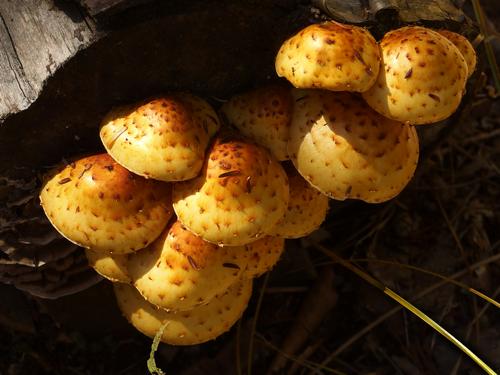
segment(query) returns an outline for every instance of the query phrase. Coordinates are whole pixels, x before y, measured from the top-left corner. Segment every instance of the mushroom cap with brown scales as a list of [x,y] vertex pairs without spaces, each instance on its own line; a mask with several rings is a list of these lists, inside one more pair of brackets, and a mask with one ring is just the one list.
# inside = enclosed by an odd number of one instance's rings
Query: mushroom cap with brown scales
[[134,285],[145,299],[151,303],[164,309],[181,311],[191,309],[196,306],[208,303],[215,295],[222,292],[239,279],[248,262],[247,250],[243,247],[221,247],[207,242],[185,229],[179,221],[172,224],[156,241],[147,248],[129,257],[128,266]]
[[194,179],[174,184],[173,193],[174,209],[179,220],[191,231],[207,241],[220,245],[235,246],[247,244],[266,234],[284,215],[288,204],[289,194],[287,176],[279,162],[266,149],[251,142],[232,135],[225,137],[219,136],[209,149],[201,174]]
[[472,75],[475,70],[477,62],[477,58],[475,50],[472,44],[467,38],[460,34],[445,29],[435,30],[442,35],[452,42],[458,49],[464,57],[467,64],[468,70],[468,78]]
[[316,88],[337,91],[350,91],[363,92],[367,90],[375,83],[380,67],[380,54],[379,47],[371,34],[365,28],[329,21],[319,24],[314,24],[305,28],[283,43],[276,57],[275,66],[278,76],[284,77],[297,88]]
[[90,249],[85,249],[85,254],[91,267],[99,274],[105,278],[113,282],[131,283],[131,279],[128,270],[128,258],[129,254],[113,254],[101,252],[97,252]]
[[190,179],[197,175],[203,163],[205,151],[210,137],[219,127],[219,121],[214,111],[201,99],[185,93],[164,96],[132,106],[122,107],[113,110],[103,119],[100,130],[100,137],[108,153],[119,163],[134,173],[149,178],[165,181],[178,181]]
[[387,33],[380,42],[382,53],[382,65],[376,83],[367,91],[362,94],[364,98],[371,107],[384,116],[402,122],[408,122],[415,125],[433,123],[447,118],[457,109],[464,93],[468,72],[467,63],[457,47],[445,37],[432,30],[417,26],[408,26]]
[[299,174],[294,167],[285,168],[287,173],[290,187],[290,199],[286,214],[277,224],[274,228],[271,234],[287,238],[297,238],[304,237],[320,227],[325,219],[329,206],[329,202],[328,197],[313,187]]
[[99,154],[80,159],[61,169],[53,171],[47,178],[41,190],[40,199],[42,207],[50,222],[62,235],[75,244],[98,251],[119,254],[134,252],[147,246],[159,236],[173,215],[171,196],[171,184],[145,179],[132,173],[118,164],[107,154]]
[[419,149],[417,134],[414,127],[384,117],[372,110],[359,96],[348,93],[334,92],[318,90],[296,90],[294,94],[296,99],[290,132],[288,149],[293,162],[299,173],[313,186],[332,199],[343,200],[349,198],[359,199],[371,203],[383,202],[396,196],[406,185],[413,175],[418,161]]
[[279,260],[285,248],[285,238],[274,236],[266,236],[247,245],[246,246],[249,259],[248,264],[242,275],[242,278],[254,278],[260,276],[266,272],[271,270]]
[[233,97],[222,106],[221,110],[230,124],[234,126],[244,135],[250,138],[259,144],[267,147],[278,160],[287,160],[288,158],[286,147],[293,103],[289,88],[277,85],[273,85],[256,89]]
[[195,95],[189,93],[183,92],[179,92],[174,95],[179,98],[186,103],[190,107],[195,121],[201,124],[203,128],[207,133],[211,139],[217,132],[221,126],[221,123],[216,112],[213,108],[208,102],[201,98]]
[[138,291],[128,284],[113,284],[117,303],[125,318],[138,330],[150,338],[154,337],[162,326],[166,324],[161,340],[162,342],[173,345],[194,345],[203,343],[213,339],[228,331],[241,316],[246,308],[252,292],[252,280],[243,280],[234,284],[225,291],[213,298],[208,304],[196,307],[188,311],[168,311],[160,309],[143,299]]

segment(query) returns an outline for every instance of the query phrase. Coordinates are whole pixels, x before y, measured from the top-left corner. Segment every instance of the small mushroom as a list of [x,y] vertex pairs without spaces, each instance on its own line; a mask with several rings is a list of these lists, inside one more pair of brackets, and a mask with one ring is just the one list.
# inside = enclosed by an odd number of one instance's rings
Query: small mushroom
[[169,312],[163,309],[159,309],[142,298],[139,292],[129,285],[123,284],[114,284],[114,290],[118,305],[124,316],[134,327],[147,336],[153,338],[162,326],[166,325],[161,338],[162,342],[173,345],[191,345],[200,344],[216,338],[230,329],[241,316],[246,308],[252,292],[252,280],[244,280],[236,283],[227,290],[213,298],[208,304],[196,307],[188,311]]
[[98,154],[75,161],[63,168],[53,171],[48,177],[41,190],[40,201],[43,209],[50,222],[62,235],[72,242],[85,248],[91,248],[96,251],[118,254],[130,253],[145,247],[157,238],[172,216],[173,212],[171,204],[171,184],[145,179],[130,172],[117,163],[107,154]]
[[474,48],[467,38],[462,35],[445,29],[437,30],[437,32],[445,37],[453,43],[458,49],[461,53],[465,59],[468,69],[468,78],[472,75],[475,70],[477,62],[476,52],[475,52]]
[[131,279],[128,270],[128,254],[124,254],[120,255],[94,251],[90,249],[85,249],[85,253],[90,266],[99,274],[105,278],[113,282],[127,283],[131,283]]
[[290,131],[288,149],[292,160],[299,173],[314,187],[331,198],[339,200],[350,198],[358,199],[371,203],[383,202],[399,194],[412,177],[417,165],[419,150],[418,138],[414,127],[384,117],[372,110],[359,96],[348,93],[333,92],[318,90],[296,90],[295,95],[296,99]]
[[306,236],[315,230],[318,229],[325,219],[329,205],[328,197],[323,194],[313,187],[298,173],[294,167],[289,167],[284,169],[286,170],[288,177],[290,189],[290,198],[286,214],[277,224],[273,229],[271,234],[287,238],[298,238]]
[[285,242],[284,238],[275,236],[266,236],[247,245],[246,246],[249,259],[248,264],[242,275],[243,278],[254,278],[260,276],[266,272],[271,270],[279,260],[285,248]]
[[209,150],[201,174],[194,179],[174,184],[173,193],[174,209],[179,220],[191,231],[207,241],[220,245],[235,246],[247,244],[266,234],[284,215],[288,204],[289,196],[287,176],[279,162],[264,148],[245,140],[241,140],[234,136],[218,136]]
[[447,118],[457,109],[464,93],[468,72],[467,63],[458,48],[445,37],[434,31],[418,26],[408,26],[387,33],[380,42],[382,53],[382,66],[376,82],[369,90],[363,93],[363,97],[370,106],[382,115],[397,121],[408,122],[415,125],[433,123]]
[[380,54],[379,47],[371,34],[366,29],[359,27],[330,21],[319,24],[310,25],[283,43],[276,57],[275,66],[278,76],[284,77],[297,88],[316,88],[337,91],[350,91],[363,92],[369,89],[374,83],[379,72],[380,64]]
[[130,256],[128,266],[134,285],[146,300],[155,305],[168,310],[188,310],[198,305],[206,304],[217,294],[222,292],[239,279],[248,262],[248,256],[244,247],[227,247],[221,248],[216,245],[209,243],[185,229],[178,220],[172,224],[154,243],[147,248]]
[[211,135],[215,133],[219,126],[219,121],[215,112],[205,101],[189,94],[182,93],[165,96],[141,103],[134,106],[122,107],[112,110],[102,121],[100,132],[101,139],[107,151],[117,162],[136,174],[149,178],[165,181],[177,181],[190,179],[197,175],[203,163],[205,151]]
[[224,104],[221,109],[230,124],[234,126],[244,135],[250,138],[259,144],[268,148],[278,160],[284,160],[288,159],[286,147],[293,103],[289,89],[282,86],[275,85],[259,88],[234,97]]

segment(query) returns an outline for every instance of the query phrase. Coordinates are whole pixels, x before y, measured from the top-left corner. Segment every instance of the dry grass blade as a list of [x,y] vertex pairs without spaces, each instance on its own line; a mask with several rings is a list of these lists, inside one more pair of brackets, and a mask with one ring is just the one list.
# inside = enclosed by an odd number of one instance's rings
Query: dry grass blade
[[242,375],[242,371],[241,352],[241,330],[242,320],[240,319],[237,324],[236,343],[235,342],[236,360],[235,362],[236,366],[237,375]]
[[[473,320],[469,323],[465,337],[467,341],[469,339],[472,332],[473,327],[479,320],[490,306],[489,304],[486,304],[476,315]],[[460,356],[451,372],[451,375],[455,375],[457,374],[461,364],[463,356]],[[500,288],[499,286],[495,292],[494,291],[493,297],[496,298],[499,294],[500,296]]]
[[156,364],[154,356],[157,350],[162,336],[165,329],[168,325],[170,321],[167,321],[160,327],[153,340],[153,342],[151,348],[150,356],[147,362],[147,367],[150,374],[155,375],[167,375],[161,369],[156,366]]
[[500,73],[499,69],[493,49],[490,43],[489,34],[486,24],[484,11],[482,8],[479,0],[471,0],[476,19],[479,25],[480,30],[484,37],[485,38],[483,42],[484,44],[486,55],[492,74],[494,84],[496,91],[496,95],[500,95]]
[[459,348],[479,365],[487,374],[496,375],[496,372],[492,369],[457,339],[442,327],[424,313],[393,291],[385,286],[373,277],[339,256],[332,251],[319,244],[314,244],[318,249],[328,256],[332,258],[340,264],[362,278],[373,286],[377,288],[396,301],[402,306],[410,311],[421,319]]
[[409,269],[430,275],[436,277],[460,287],[469,292],[479,297],[489,303],[500,309],[500,302],[499,302],[477,290],[472,288],[465,284],[435,272],[424,269],[414,266],[391,261],[374,259],[369,259],[361,258],[359,259],[351,259],[352,262],[358,262],[377,263],[399,267]]
[[252,322],[250,335],[249,340],[248,352],[247,375],[252,375],[253,352],[254,344],[254,339],[256,331],[256,327],[259,315],[261,308],[264,295],[268,283],[269,277],[269,272],[267,272],[264,278],[258,299],[255,314]]

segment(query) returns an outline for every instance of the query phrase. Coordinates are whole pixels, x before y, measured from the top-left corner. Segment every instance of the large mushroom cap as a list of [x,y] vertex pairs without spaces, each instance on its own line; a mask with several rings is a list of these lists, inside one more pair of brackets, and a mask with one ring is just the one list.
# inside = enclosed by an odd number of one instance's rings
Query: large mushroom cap
[[146,246],[159,236],[173,214],[171,203],[171,185],[153,180],[147,180],[130,172],[118,164],[107,154],[100,154],[81,159],[68,165],[60,171],[53,172],[43,186],[40,195],[41,204],[52,225],[65,237],[80,246],[98,251],[119,254],[133,252]]
[[334,22],[326,22],[321,24],[310,25],[283,43],[276,57],[275,65],[278,76],[287,78],[296,88],[318,88],[336,91],[351,91],[362,92],[368,90],[374,83],[379,72],[380,60],[380,52],[376,41],[368,31],[360,27],[349,25],[344,25]]
[[284,238],[275,236],[266,236],[247,245],[246,244],[249,261],[247,267],[243,273],[243,278],[253,278],[258,277],[268,271],[270,271],[279,260],[285,248],[285,242]]
[[467,64],[468,70],[468,78],[472,75],[475,70],[477,62],[476,52],[475,52],[474,48],[467,38],[462,35],[445,29],[437,30],[436,31],[445,37],[449,40],[456,46],[463,56]]
[[191,231],[209,242],[231,246],[243,245],[254,241],[270,230],[285,213],[289,197],[287,176],[279,162],[264,148],[249,142],[230,137],[226,138],[219,137],[210,148],[201,174],[195,179],[174,184],[173,193],[174,209],[179,220]]
[[273,229],[272,234],[286,238],[297,238],[304,237],[320,227],[326,216],[329,205],[328,197],[313,187],[297,172],[294,167],[286,168],[290,189],[290,198],[286,214],[277,224]]
[[221,110],[231,125],[235,126],[244,135],[252,139],[258,143],[268,148],[278,160],[284,160],[288,159],[286,147],[293,103],[289,89],[282,86],[268,86],[250,91],[232,98],[222,106]]
[[248,303],[252,290],[252,280],[245,280],[232,285],[228,290],[213,298],[208,304],[196,307],[189,311],[169,312],[159,309],[142,298],[139,292],[129,285],[123,284],[115,284],[114,289],[118,305],[126,319],[138,330],[149,337],[153,338],[162,326],[166,324],[161,341],[173,345],[195,345],[211,340],[228,331],[235,322],[240,318]]
[[214,296],[225,290],[238,279],[248,263],[247,253],[245,247],[226,247],[222,248],[207,242],[188,231],[177,221],[167,230],[152,245],[130,257],[129,262],[129,270],[135,286],[146,300],[155,305],[168,310],[189,310],[195,306],[208,303]]
[[130,107],[121,107],[110,112],[103,120],[100,131],[101,140],[109,154],[119,163],[131,171],[144,177],[167,181],[176,181],[190,179],[197,175],[203,163],[205,151],[209,141],[209,136],[215,132],[219,125],[215,112],[201,99],[188,94],[172,94]]
[[411,179],[416,167],[419,152],[417,135],[414,127],[385,118],[368,107],[360,97],[347,93],[339,93],[316,90],[297,90],[295,107],[290,132],[290,139],[288,149],[295,167],[306,180],[324,194],[334,199],[343,200],[347,198],[354,198],[373,203],[385,201],[397,195]]
[[382,66],[376,82],[368,91],[363,93],[363,97],[371,107],[384,116],[399,121],[414,124],[427,124],[442,120],[450,116],[458,107],[463,95],[468,74],[468,68],[463,56],[454,44],[438,33],[422,27],[410,26],[388,32],[380,43],[382,54]]
[[131,283],[131,279],[128,270],[128,254],[112,254],[94,251],[90,249],[85,249],[85,254],[91,267],[99,274],[112,282]]

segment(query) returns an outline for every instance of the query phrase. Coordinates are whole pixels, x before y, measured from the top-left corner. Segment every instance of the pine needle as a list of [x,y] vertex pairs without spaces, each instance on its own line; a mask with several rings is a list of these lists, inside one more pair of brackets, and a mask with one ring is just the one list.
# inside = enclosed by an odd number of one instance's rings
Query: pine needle
[[321,251],[336,261],[343,266],[359,276],[370,284],[383,292],[402,306],[411,312],[433,328],[444,337],[455,345],[473,360],[489,375],[497,375],[495,371],[450,333],[428,316],[416,307],[393,291],[385,286],[373,277],[354,265],[350,262],[342,258],[330,250],[321,245],[316,243],[315,246]]
[[264,278],[263,282],[258,299],[255,314],[252,322],[250,335],[249,340],[248,356],[247,371],[247,375],[251,375],[252,373],[253,356],[254,340],[256,329],[257,322],[261,308],[264,294],[266,289],[269,278],[269,272],[267,272]]

